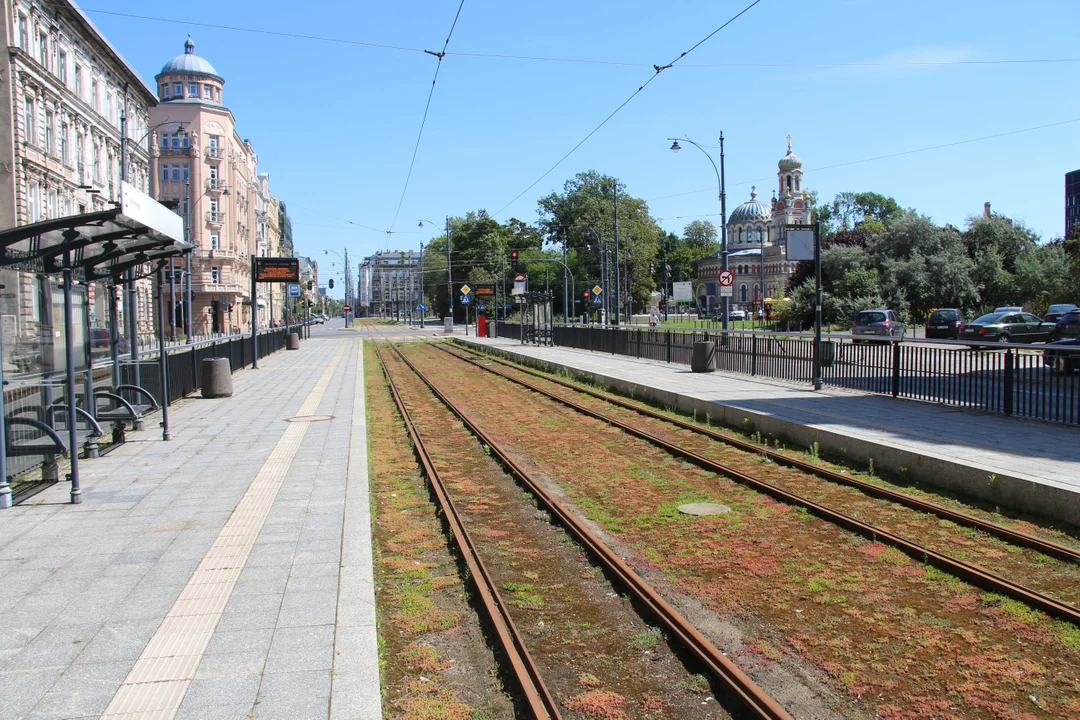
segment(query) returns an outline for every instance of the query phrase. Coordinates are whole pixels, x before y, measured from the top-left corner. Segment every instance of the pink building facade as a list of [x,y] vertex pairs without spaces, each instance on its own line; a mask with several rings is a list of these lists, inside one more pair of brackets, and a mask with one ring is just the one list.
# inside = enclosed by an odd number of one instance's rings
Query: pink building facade
[[[188,37],[183,53],[169,61],[156,77],[159,105],[150,109],[150,126],[160,125],[151,139],[150,194],[160,201],[174,201],[185,220],[189,240],[196,248],[192,260],[193,334],[225,333],[251,330],[250,255],[268,254],[269,248],[256,242],[259,179],[257,173],[257,159],[250,142],[237,134],[234,115],[223,103],[223,79],[209,62],[195,54],[193,41]],[[265,313],[260,314],[260,326],[265,326]]]

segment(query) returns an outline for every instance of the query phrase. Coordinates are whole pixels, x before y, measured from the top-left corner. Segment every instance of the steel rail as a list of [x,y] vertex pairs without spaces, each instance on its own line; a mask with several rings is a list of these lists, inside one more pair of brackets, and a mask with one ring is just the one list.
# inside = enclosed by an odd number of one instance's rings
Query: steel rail
[[[710,429],[639,406],[608,394],[585,388],[509,362],[466,346],[456,346],[461,349],[515,370],[638,413],[708,437],[743,451],[766,456],[775,463],[803,471],[831,482],[855,488],[868,495],[888,500],[921,512],[929,513],[960,525],[977,529],[1014,544],[1037,550],[1049,556],[1080,563],[1080,550],[1037,537],[1011,528],[930,502],[918,499],[811,463]],[[441,344],[435,344],[439,349],[454,354]],[[457,355],[462,360],[471,361],[467,358]]]
[[1066,620],[1080,627],[1080,610],[974,565],[933,550],[907,539],[727,466],[645,431],[543,389],[525,380],[515,378],[457,355],[461,361],[475,365],[505,379],[518,384],[588,416],[600,420],[659,447],[673,455],[687,460],[700,467],[750,487],[785,503],[802,507],[823,519],[869,539],[893,546],[918,561],[927,563],[983,589],[1013,598],[1058,619]]
[[562,525],[573,536],[648,610],[665,630],[702,663],[733,697],[743,704],[752,716],[764,720],[794,720],[789,713],[759,687],[674,608],[663,599],[660,594],[553,496],[493,438],[442,392],[407,358],[396,347],[392,346],[395,353],[427,386],[431,391],[529,490]]
[[377,344],[372,343],[397,407],[425,474],[436,496],[440,508],[450,528],[454,541],[465,561],[481,603],[494,629],[501,648],[507,658],[527,704],[535,718],[557,720],[561,717],[556,702],[544,684],[538,669],[529,654],[512,620],[507,607],[482,561],[454,505],[419,433],[414,424]]

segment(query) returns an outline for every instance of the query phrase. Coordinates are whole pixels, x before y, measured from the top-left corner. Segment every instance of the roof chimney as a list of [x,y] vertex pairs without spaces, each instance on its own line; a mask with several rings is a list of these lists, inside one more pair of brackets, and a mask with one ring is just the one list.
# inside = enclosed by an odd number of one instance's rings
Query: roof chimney
[[984,202],[984,217],[989,218],[991,217],[991,202]]

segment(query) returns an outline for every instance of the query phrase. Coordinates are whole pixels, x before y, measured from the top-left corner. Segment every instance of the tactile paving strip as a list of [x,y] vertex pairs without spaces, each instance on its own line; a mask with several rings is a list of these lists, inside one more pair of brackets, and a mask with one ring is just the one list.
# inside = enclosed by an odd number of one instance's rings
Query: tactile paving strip
[[[170,720],[177,712],[219,620],[285,477],[311,423],[290,423],[217,537],[101,717],[113,720]],[[297,416],[312,415],[317,408],[345,351],[341,346],[297,412]]]

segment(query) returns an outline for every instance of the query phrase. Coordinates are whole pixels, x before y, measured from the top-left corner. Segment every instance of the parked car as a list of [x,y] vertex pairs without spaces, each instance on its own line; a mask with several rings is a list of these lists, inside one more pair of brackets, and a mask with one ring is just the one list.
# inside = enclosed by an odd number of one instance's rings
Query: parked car
[[999,342],[1003,343],[1018,342],[1024,343],[1049,341],[1055,324],[1044,322],[1038,317],[1029,313],[1017,312],[994,312],[980,317],[961,328],[960,340],[976,340],[982,342]]
[[899,320],[895,312],[888,309],[870,309],[861,311],[857,314],[853,325],[852,334],[856,336],[901,337],[906,333],[906,324]]
[[1058,340],[1076,337],[1080,337],[1080,310],[1074,310],[1063,314],[1056,322],[1052,335],[1052,340]]
[[1020,306],[1002,306],[994,309],[993,313],[1010,312],[1022,312],[1023,308]]
[[944,308],[933,311],[926,324],[924,336],[928,339],[958,339],[961,328],[965,321],[962,310],[954,308]]
[[742,321],[746,319],[747,315],[745,311],[741,310],[730,310],[729,313],[729,320],[734,321]]
[[1065,304],[1058,304],[1050,305],[1044,318],[1044,321],[1057,323],[1064,314],[1078,309],[1077,304],[1067,303]]
[[1048,343],[1043,354],[1043,361],[1045,365],[1051,367],[1055,373],[1062,375],[1069,375],[1075,370],[1080,368],[1080,336],[1069,339]]
[[[95,359],[111,355],[110,344],[110,330],[107,328],[90,328],[90,337],[91,357]],[[130,352],[129,342],[121,335],[118,340],[118,351],[121,356]]]

